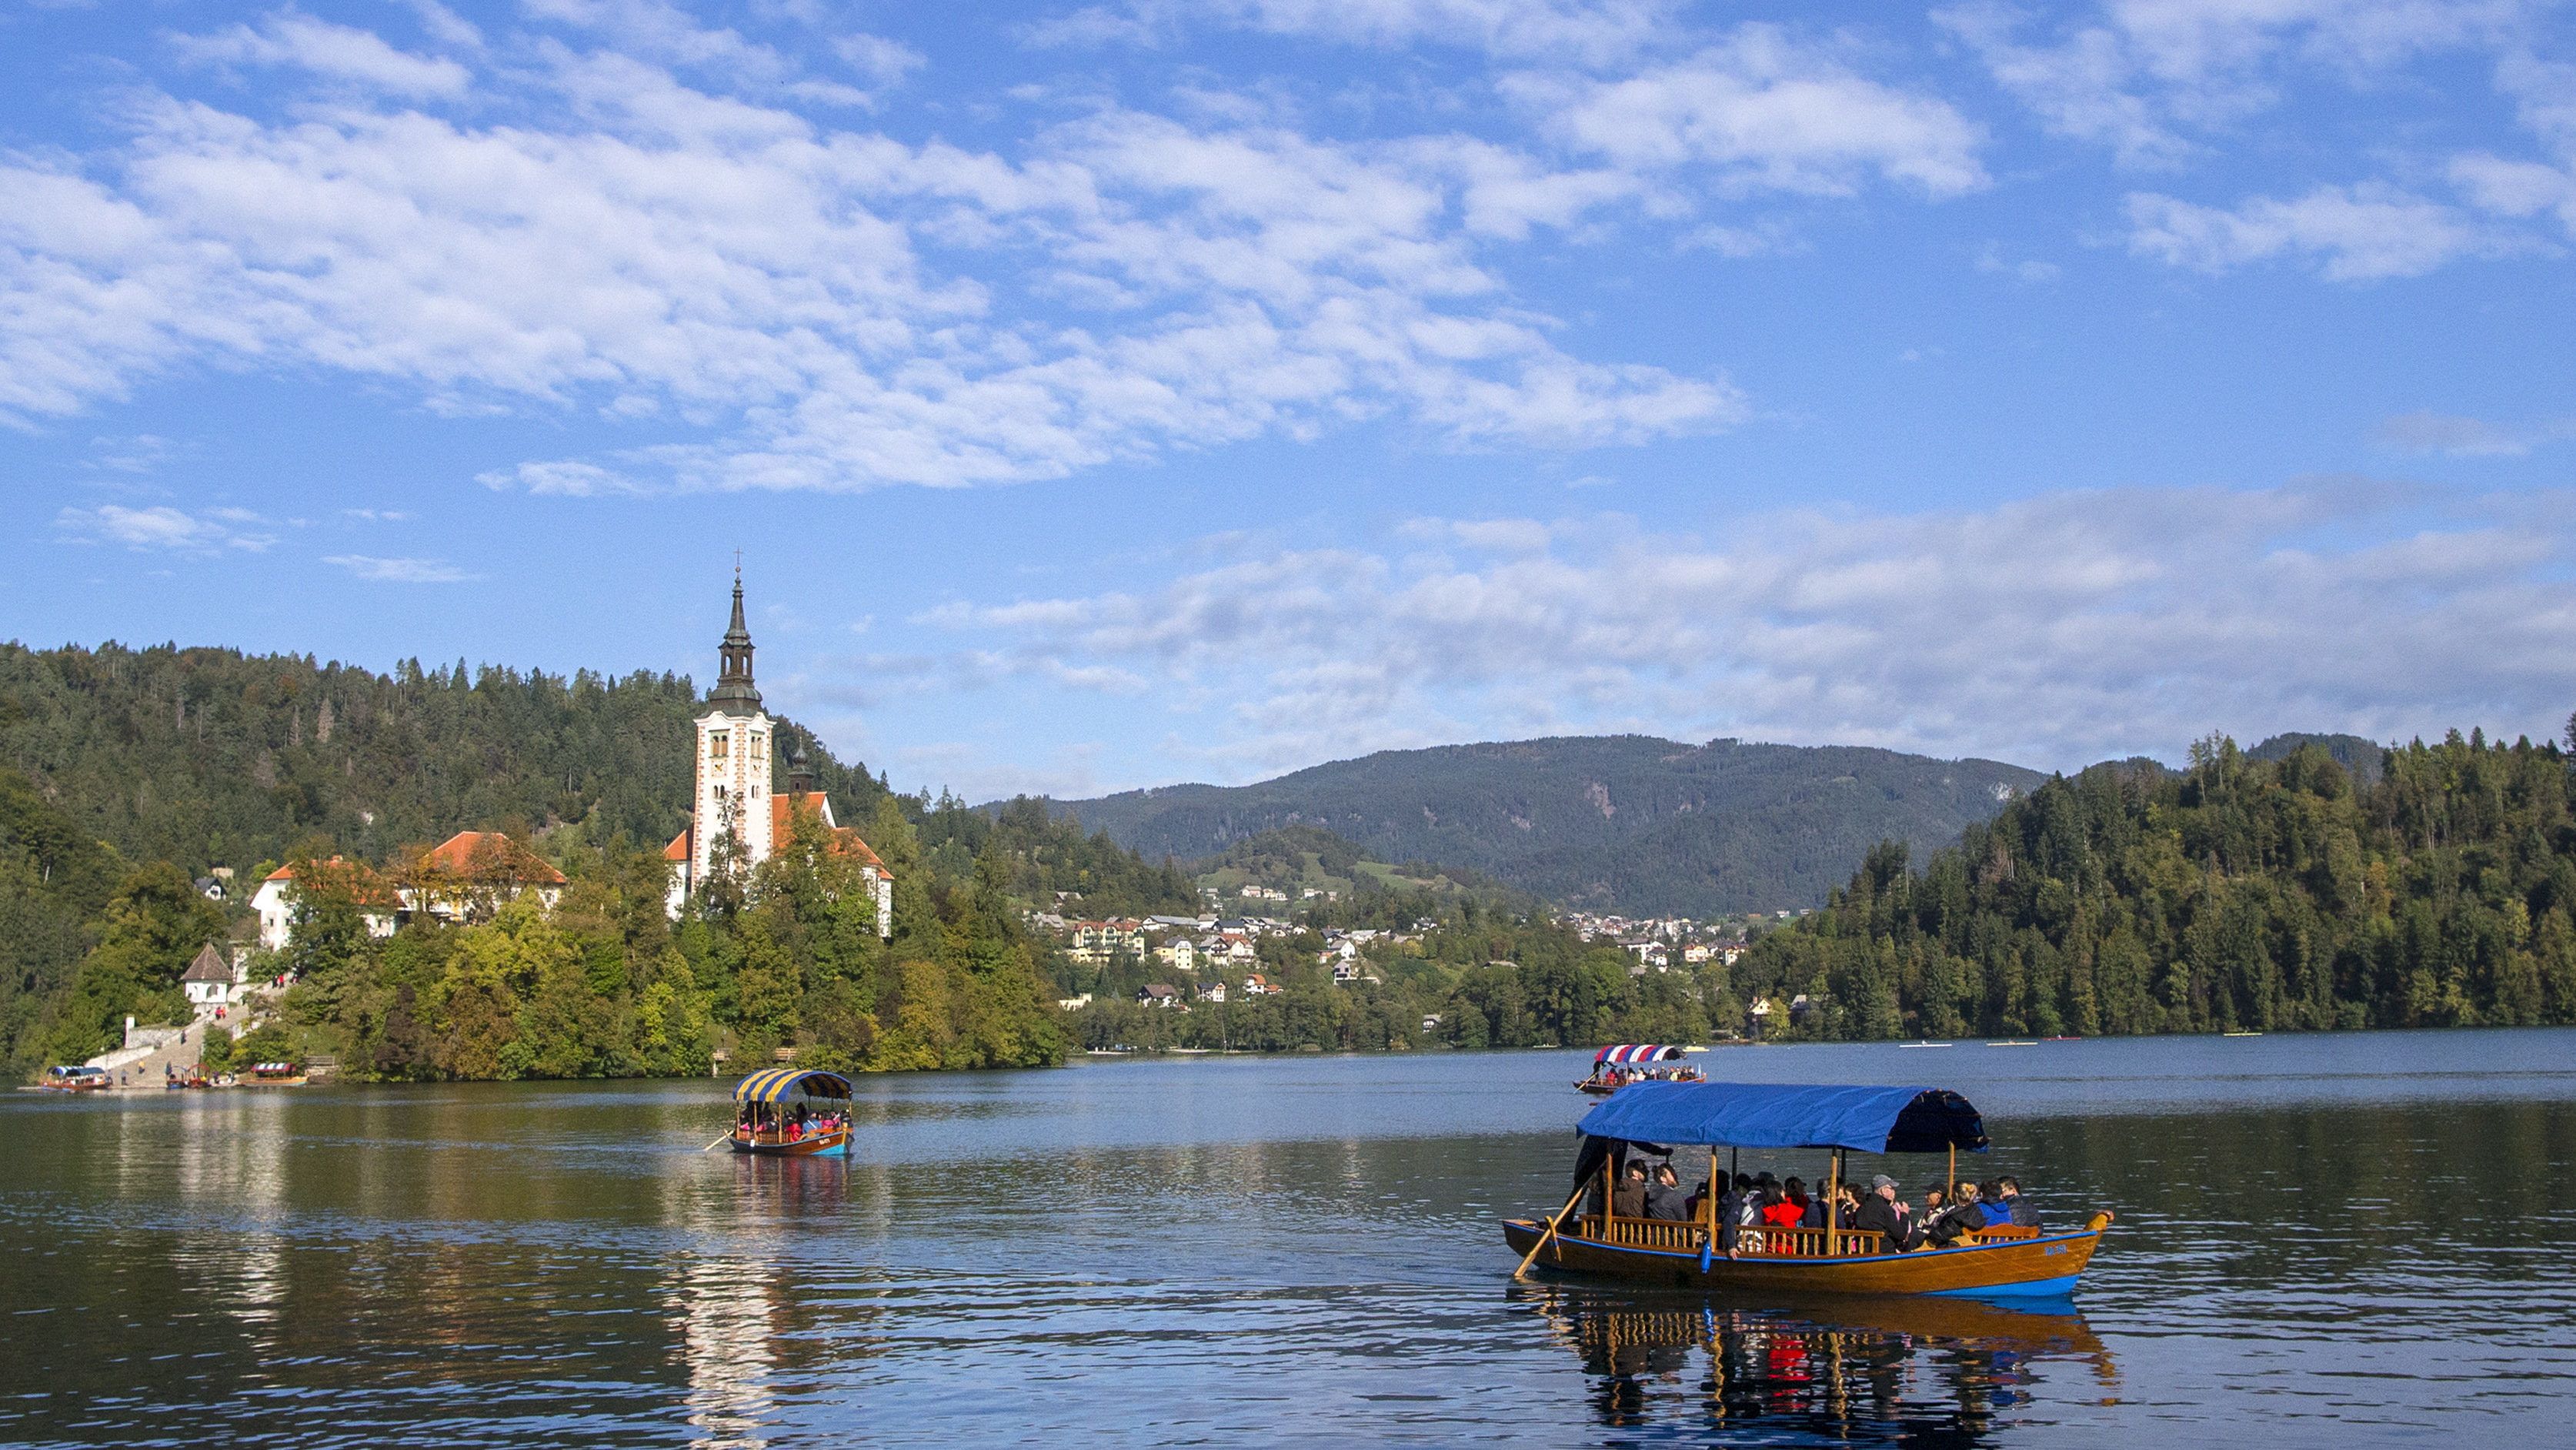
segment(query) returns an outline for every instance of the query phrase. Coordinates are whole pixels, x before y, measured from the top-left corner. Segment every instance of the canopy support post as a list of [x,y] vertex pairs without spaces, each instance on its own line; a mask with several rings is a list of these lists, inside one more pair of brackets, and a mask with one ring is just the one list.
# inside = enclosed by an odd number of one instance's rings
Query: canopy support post
[[1839,1257],[1838,1232],[1839,1197],[1842,1177],[1843,1149],[1838,1147],[1831,1150],[1829,1169],[1826,1257]]
[[1709,1145],[1709,1173],[1701,1207],[1709,1243],[1714,1248],[1718,1243],[1719,1226],[1717,1216],[1717,1203],[1721,1191],[1715,1145]]
[[1956,1167],[1957,1146],[1954,1140],[1948,1147],[1948,1176],[1943,1186],[1945,1202],[1955,1195],[1957,1182]]

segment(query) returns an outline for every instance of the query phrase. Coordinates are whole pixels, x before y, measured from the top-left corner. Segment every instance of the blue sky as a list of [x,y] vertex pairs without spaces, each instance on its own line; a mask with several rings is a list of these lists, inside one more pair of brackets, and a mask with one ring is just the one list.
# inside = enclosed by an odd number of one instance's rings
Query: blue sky
[[1075,794],[1188,779],[1236,782],[1370,749],[1603,730],[1893,746],[2055,767],[2288,728],[2553,734],[2576,702],[2576,7],[2533,0],[2179,0],[1809,9],[1624,0],[1221,0],[957,6],[558,0],[230,5],[21,4],[0,18],[0,323],[0,632],[33,643],[182,640],[339,658],[711,672],[734,550],[743,551],[767,696],[903,786]]

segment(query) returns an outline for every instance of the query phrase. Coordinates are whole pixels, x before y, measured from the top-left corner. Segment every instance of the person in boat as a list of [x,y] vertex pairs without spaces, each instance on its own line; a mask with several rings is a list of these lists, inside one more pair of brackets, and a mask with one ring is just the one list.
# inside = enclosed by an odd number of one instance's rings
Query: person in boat
[[1909,1206],[1897,1197],[1895,1179],[1881,1173],[1873,1178],[1869,1194],[1861,1199],[1853,1218],[1853,1228],[1883,1234],[1890,1252],[1902,1252],[1913,1246],[1917,1237]]
[[1943,1248],[1953,1246],[1970,1233],[1983,1226],[1983,1217],[1974,1200],[1974,1185],[1961,1184],[1956,1192],[1947,1195],[1937,1187],[1926,1189],[1922,1238],[1930,1247]]
[[1679,1184],[1677,1175],[1669,1161],[1656,1166],[1646,1192],[1646,1216],[1653,1219],[1673,1221],[1685,1221],[1689,1218],[1687,1198]]
[[1646,1216],[1648,1176],[1647,1166],[1642,1158],[1630,1160],[1623,1175],[1614,1191],[1612,1205],[1613,1212],[1619,1217],[1642,1218]]
[[2009,1217],[2009,1222],[2016,1226],[2037,1229],[2041,1226],[2036,1208],[2023,1196],[2017,1179],[2007,1176],[1997,1180]]
[[1986,1227],[2009,1226],[2012,1221],[2010,1206],[2005,1200],[1999,1180],[1989,1180],[1979,1185],[1978,1204]]
[[1761,1213],[1763,1224],[1775,1228],[1790,1228],[1799,1226],[1805,1214],[1805,1197],[1802,1181],[1792,1176],[1783,1186],[1771,1188],[1766,1194],[1766,1201]]

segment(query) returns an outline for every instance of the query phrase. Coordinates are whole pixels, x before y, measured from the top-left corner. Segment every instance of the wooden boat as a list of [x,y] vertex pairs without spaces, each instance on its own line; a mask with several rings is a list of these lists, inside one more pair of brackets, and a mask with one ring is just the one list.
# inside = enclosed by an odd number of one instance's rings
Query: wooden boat
[[847,1154],[851,1137],[851,1083],[838,1073],[781,1067],[746,1077],[735,1089],[736,1123],[727,1141],[736,1153],[790,1157],[812,1156],[837,1150]]
[[[1696,1289],[1756,1290],[1776,1294],[1838,1293],[1977,1296],[2061,1296],[2072,1292],[2114,1215],[2098,1211],[2079,1231],[2048,1233],[2033,1228],[1997,1227],[1966,1235],[1955,1246],[1898,1251],[1882,1234],[1831,1221],[1823,1228],[1720,1226],[1713,1193],[1693,1221],[1635,1218],[1612,1213],[1614,1183],[1623,1159],[1642,1150],[1658,1155],[1683,1145],[1709,1148],[1709,1182],[1720,1178],[1716,1148],[1831,1150],[1830,1205],[1841,1184],[1846,1153],[1951,1153],[1972,1151],[1988,1148],[1980,1114],[1956,1092],[1913,1087],[1684,1083],[1642,1083],[1623,1090],[1584,1115],[1574,1194],[1553,1219],[1512,1219],[1503,1225],[1506,1243],[1523,1255],[1519,1276],[1534,1266]],[[1588,1192],[1596,1201],[1579,1216],[1575,1206]]]
[[1594,1096],[1607,1096],[1631,1084],[1644,1081],[1700,1082],[1706,1075],[1697,1066],[1679,1065],[1686,1054],[1697,1049],[1661,1044],[1618,1044],[1598,1050],[1591,1076],[1574,1084],[1581,1091]]
[[291,1062],[263,1062],[254,1065],[240,1082],[252,1086],[303,1086],[309,1081],[303,1068]]
[[57,1065],[49,1069],[41,1085],[45,1090],[65,1092],[102,1091],[113,1085],[113,1077],[105,1069],[86,1065]]

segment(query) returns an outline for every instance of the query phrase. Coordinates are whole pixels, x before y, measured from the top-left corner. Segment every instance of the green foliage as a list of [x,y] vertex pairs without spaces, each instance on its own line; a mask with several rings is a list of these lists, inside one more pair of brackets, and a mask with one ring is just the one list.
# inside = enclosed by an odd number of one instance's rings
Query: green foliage
[[210,1077],[231,1071],[236,1061],[234,1038],[229,1028],[220,1023],[210,1023],[203,1030],[203,1041],[199,1065],[201,1070]]
[[1059,805],[1143,855],[1201,861],[1263,832],[1304,825],[1326,827],[1381,861],[1440,861],[1474,869],[1561,904],[1589,909],[1710,915],[1820,902],[1877,841],[1893,836],[1925,849],[1954,840],[1964,825],[1989,818],[2007,794],[2036,786],[2038,773],[1987,760],[1944,761],[1865,748],[1809,748],[1720,740],[1696,747],[1644,736],[1554,739],[1391,752],[1320,766],[1247,787],[1175,786]]
[[1199,900],[1194,880],[1169,861],[1156,867],[1102,833],[1085,836],[1078,821],[1051,815],[1043,801],[1022,796],[987,811],[972,810],[953,797],[921,804],[920,839],[949,875],[965,875],[978,860],[992,859],[998,872],[992,883],[1005,895],[1052,910],[1060,891],[1080,898],[1069,906],[1090,917],[1197,912]]
[[2198,744],[2184,772],[2106,765],[2046,784],[1911,873],[1903,846],[1882,844],[1826,909],[1762,940],[1737,968],[1737,990],[1818,1000],[1800,1035],[1845,1038],[1979,1034],[2075,1035],[2576,1022],[2576,832],[2568,757],[2553,746],[2453,735],[2389,751],[2362,785],[2315,741],[2260,761],[2220,738]]
[[117,853],[82,832],[68,814],[48,802],[26,775],[0,766],[0,1053],[11,1076],[22,1077],[44,1065],[39,1035],[47,1008],[65,993],[91,941],[89,926],[102,914],[126,869]]
[[188,878],[168,863],[155,862],[129,872],[119,884],[97,925],[97,943],[81,961],[65,994],[57,1000],[42,1033],[41,1060],[73,1063],[108,1050],[122,1041],[122,1019],[130,1014],[142,1023],[183,1022],[191,1015],[178,982],[191,956],[224,933],[223,914],[195,892]]
[[[130,859],[173,861],[193,875],[210,866],[285,860],[303,839],[326,836],[351,856],[380,861],[465,827],[493,826],[527,839],[535,829],[560,823],[599,843],[622,831],[637,841],[665,842],[685,824],[698,700],[687,677],[640,672],[616,679],[585,671],[567,677],[495,667],[401,665],[389,676],[308,657],[167,646],[138,649],[113,644],[42,651],[0,643],[0,763],[25,771],[86,839],[110,841]],[[801,739],[821,787],[863,811],[884,791],[863,769],[838,763],[807,733],[783,722],[781,737]]]

